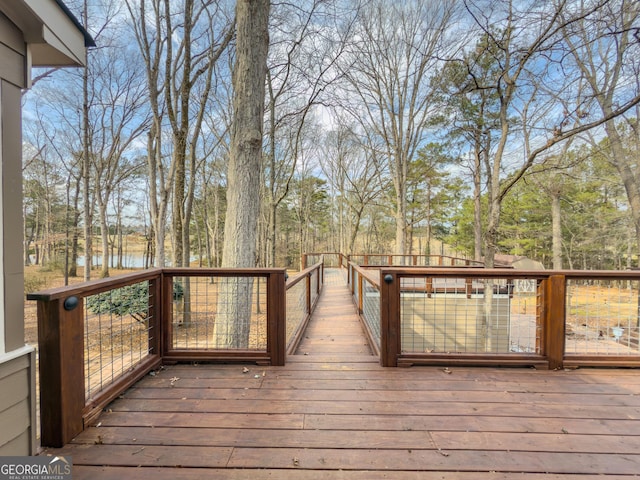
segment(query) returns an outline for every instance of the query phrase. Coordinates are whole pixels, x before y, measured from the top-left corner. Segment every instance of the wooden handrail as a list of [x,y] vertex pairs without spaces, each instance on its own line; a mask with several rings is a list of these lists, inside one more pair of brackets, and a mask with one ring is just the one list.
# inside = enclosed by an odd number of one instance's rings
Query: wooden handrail
[[319,262],[307,268],[293,276],[288,278],[286,282],[286,288],[287,290],[291,288],[318,269],[322,268],[323,262]]

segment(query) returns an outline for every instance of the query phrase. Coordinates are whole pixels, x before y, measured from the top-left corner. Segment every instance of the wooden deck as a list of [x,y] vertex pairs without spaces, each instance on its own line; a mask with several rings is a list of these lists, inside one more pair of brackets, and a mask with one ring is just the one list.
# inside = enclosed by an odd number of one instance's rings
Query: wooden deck
[[548,480],[597,478],[626,479],[640,476],[640,374],[634,370],[608,370],[538,371],[531,369],[448,368],[416,367],[405,369],[383,369],[371,355],[345,286],[329,274],[320,304],[297,355],[288,358],[286,367],[264,367],[236,365],[181,365],[167,367],[137,383],[101,415],[96,426],[89,428],[64,449],[49,449],[43,453],[72,455],[74,479],[248,479],[341,479]]

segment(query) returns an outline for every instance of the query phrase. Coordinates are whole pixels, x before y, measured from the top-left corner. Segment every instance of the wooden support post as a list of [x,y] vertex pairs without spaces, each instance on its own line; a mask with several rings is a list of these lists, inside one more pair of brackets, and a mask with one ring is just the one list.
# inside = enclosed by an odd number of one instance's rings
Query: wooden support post
[[285,365],[286,349],[286,288],[285,269],[275,273],[271,273],[268,277],[267,294],[267,350],[271,359],[271,365],[280,366]]
[[162,314],[163,309],[162,294],[162,276],[160,276],[149,280],[149,317],[147,318],[148,326],[148,344],[150,353],[162,357],[164,345],[162,338],[164,330],[161,324],[163,315]]
[[544,335],[545,353],[548,359],[550,369],[558,369],[563,367],[565,343],[565,325],[566,303],[566,279],[564,275],[552,275],[546,281],[546,285],[544,299]]
[[162,295],[161,299],[162,305],[162,316],[160,319],[162,336],[161,340],[162,344],[162,355],[164,356],[173,349],[173,344],[172,340],[173,336],[173,308],[174,304],[173,299],[173,286],[174,276],[162,273]]
[[66,299],[39,300],[37,308],[38,314],[39,365],[40,381],[41,445],[51,447],[62,447],[83,431],[83,411],[85,404],[83,297],[70,297]]
[[392,273],[387,270],[381,270],[380,275],[380,315],[381,327],[380,350],[380,364],[385,367],[397,367],[398,363],[398,357],[401,352],[400,298],[400,280],[395,273]]
[[365,292],[363,275],[360,272],[358,275],[358,281],[356,286],[354,287],[358,289],[358,313],[361,314],[363,313],[363,307],[364,303],[363,296]]
[[312,297],[311,286],[312,285],[311,278],[311,273],[306,275],[305,281],[306,297],[306,309],[305,313],[310,316],[311,310]]
[[471,297],[473,286],[473,279],[471,278],[465,278],[465,291],[467,299],[470,299]]

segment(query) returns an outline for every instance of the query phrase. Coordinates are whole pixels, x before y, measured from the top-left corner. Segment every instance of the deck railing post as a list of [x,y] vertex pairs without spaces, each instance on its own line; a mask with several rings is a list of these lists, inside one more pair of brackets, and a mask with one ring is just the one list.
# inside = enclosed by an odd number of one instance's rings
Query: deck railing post
[[161,277],[162,285],[161,305],[162,317],[160,318],[161,326],[161,338],[162,348],[161,346],[162,356],[173,349],[173,317],[174,313],[173,308],[173,287],[174,277],[171,275],[163,273]]
[[165,330],[162,325],[163,312],[162,291],[162,275],[149,280],[149,323],[148,327],[150,332],[148,341],[149,351],[153,354],[157,354],[162,358],[163,352],[163,335]]
[[268,276],[267,305],[267,350],[270,355],[272,365],[279,366],[285,365],[286,347],[286,282],[285,269],[271,274]]
[[362,274],[358,274],[358,281],[356,286],[354,287],[358,289],[358,313],[361,314],[363,313],[364,299],[363,301],[364,293],[364,279]]
[[305,280],[306,296],[306,305],[305,309],[307,310],[305,312],[308,316],[311,312],[312,295],[311,288],[311,277],[312,273],[310,273],[306,276]]
[[65,299],[39,300],[37,305],[38,317],[39,366],[40,382],[41,442],[43,446],[62,447],[83,431],[83,410],[85,405],[84,352],[83,298],[73,296]]
[[380,345],[380,362],[383,367],[397,367],[398,363],[398,356],[401,351],[400,322],[400,278],[394,273],[381,269],[380,274],[380,320],[381,324]]
[[548,359],[550,369],[558,369],[563,367],[565,340],[566,291],[566,277],[563,275],[551,275],[546,281],[544,292],[543,307],[544,316],[543,329],[545,352]]

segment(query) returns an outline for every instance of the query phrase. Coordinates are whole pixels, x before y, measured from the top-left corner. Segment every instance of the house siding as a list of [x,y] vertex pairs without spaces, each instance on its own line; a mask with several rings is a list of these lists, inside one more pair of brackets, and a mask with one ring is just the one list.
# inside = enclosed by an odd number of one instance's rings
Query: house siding
[[24,345],[24,312],[22,236],[22,206],[20,200],[22,195],[21,89],[26,87],[27,49],[22,32],[0,12],[0,267],[3,271],[0,280],[0,360],[0,456],[13,455],[32,455],[36,453],[35,350]]
[[0,426],[0,456],[19,455],[32,455],[36,453],[35,408],[35,351],[30,348],[24,348],[20,355],[0,364]]

